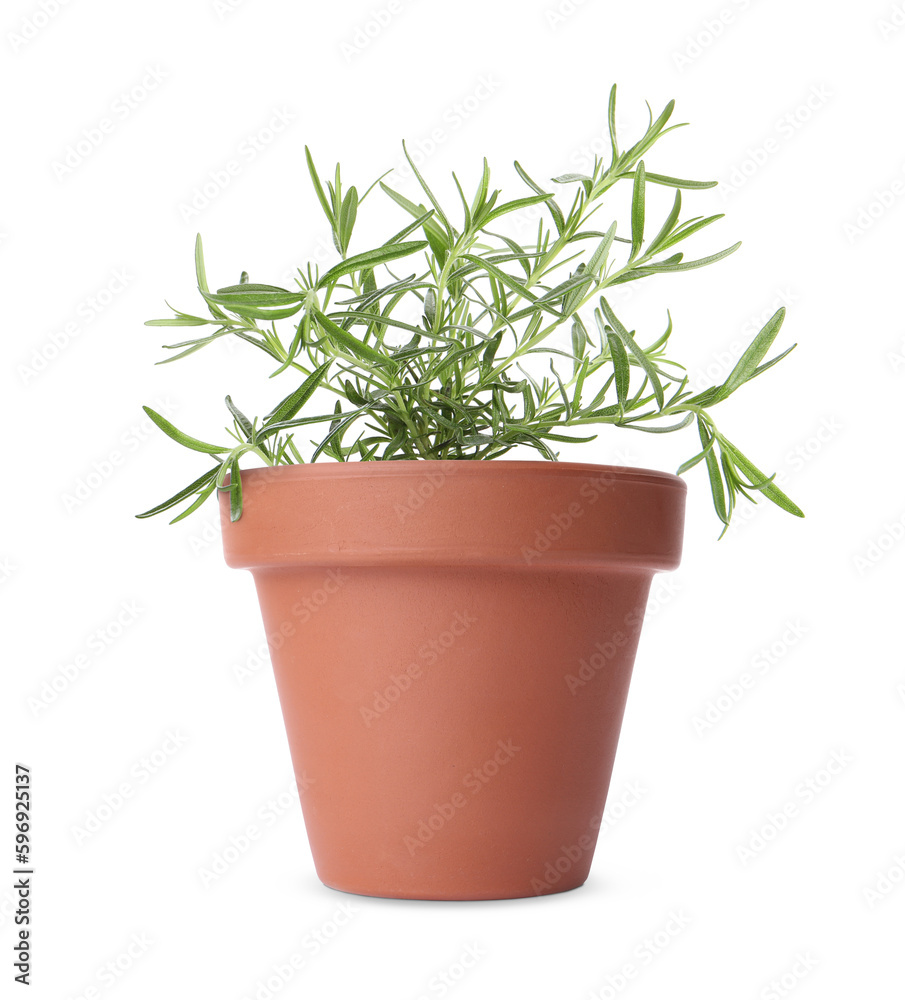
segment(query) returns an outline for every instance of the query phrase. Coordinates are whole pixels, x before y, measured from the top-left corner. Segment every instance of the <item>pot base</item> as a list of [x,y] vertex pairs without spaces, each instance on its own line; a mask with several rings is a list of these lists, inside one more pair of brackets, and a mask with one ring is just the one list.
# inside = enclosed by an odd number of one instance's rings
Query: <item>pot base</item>
[[327,888],[344,893],[372,898],[394,899],[418,901],[451,902],[486,901],[531,898],[568,892],[582,887],[588,881],[586,877],[580,881],[574,881],[552,887],[543,892],[526,892],[522,890],[508,891],[502,888],[496,890],[488,886],[479,892],[457,895],[419,894],[402,891],[393,891],[387,888],[376,891],[367,891],[362,888],[354,888],[343,885],[334,885],[322,880],[322,884]]

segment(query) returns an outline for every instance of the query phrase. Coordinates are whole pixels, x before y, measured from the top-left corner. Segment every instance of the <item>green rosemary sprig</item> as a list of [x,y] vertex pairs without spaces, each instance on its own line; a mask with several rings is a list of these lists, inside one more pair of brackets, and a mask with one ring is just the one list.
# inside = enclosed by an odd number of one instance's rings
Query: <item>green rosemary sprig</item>
[[[764,497],[798,517],[802,511],[716,428],[710,410],[784,357],[793,347],[765,361],[785,316],[781,308],[757,334],[725,381],[693,395],[683,366],[665,356],[673,321],[646,348],[615,314],[606,289],[631,281],[707,266],[734,252],[740,244],[691,260],[673,248],[723,216],[682,218],[682,191],[715,185],[647,171],[644,156],[671,129],[672,101],[630,148],[621,152],[615,132],[615,86],[609,98],[611,162],[597,158],[590,174],[567,174],[552,180],[574,193],[567,209],[515,162],[529,193],[507,201],[491,185],[487,160],[471,200],[453,173],[460,204],[455,212],[443,207],[402,144],[424,199],[415,204],[379,179],[360,198],[354,185],[343,194],[340,167],[325,186],[306,147],[307,167],[341,260],[323,273],[311,263],[298,273],[295,290],[250,282],[244,272],[238,284],[209,290],[199,234],[194,252],[197,284],[209,316],[174,311],[173,318],[148,321],[151,326],[206,327],[202,335],[166,347],[178,352],[164,361],[185,357],[224,336],[236,336],[263,351],[275,365],[271,378],[292,369],[302,380],[262,419],[248,419],[227,396],[233,443],[215,446],[189,437],[147,406],[146,412],[164,432],[186,448],[216,456],[216,466],[168,500],[138,517],[152,516],[193,497],[176,521],[195,510],[218,489],[230,490],[232,519],[242,516],[240,461],[249,452],[270,466],[305,462],[295,435],[316,432],[306,460],[493,459],[523,445],[554,461],[558,443],[594,440],[585,430],[600,423],[663,434],[696,423],[701,448],[678,472],[705,463],[718,518],[727,527],[739,497]],[[360,205],[378,186],[411,220],[385,242],[365,252],[348,254]],[[615,220],[604,229],[589,225],[611,188],[624,180],[632,185],[630,216],[624,228]],[[527,245],[497,230],[514,214],[537,206],[543,211],[535,236]],[[655,232],[648,224],[645,194],[650,183],[675,189],[672,208]],[[319,387],[338,396],[331,412],[302,416],[302,409]],[[552,335],[566,331],[570,347],[553,346]],[[290,330],[278,331],[277,323],[292,318]]]

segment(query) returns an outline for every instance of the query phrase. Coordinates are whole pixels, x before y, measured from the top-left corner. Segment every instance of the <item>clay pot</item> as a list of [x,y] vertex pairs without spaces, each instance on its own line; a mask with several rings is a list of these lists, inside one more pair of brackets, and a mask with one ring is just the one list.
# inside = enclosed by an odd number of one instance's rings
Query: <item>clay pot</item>
[[614,760],[638,637],[652,574],[679,564],[686,488],[682,479],[661,472],[585,464],[498,460],[493,462],[398,461],[291,466],[243,472],[244,514],[230,522],[227,493],[220,496],[226,562],[254,573],[315,868],[325,885],[354,893],[386,897],[454,900],[522,897],[576,888],[588,876]]

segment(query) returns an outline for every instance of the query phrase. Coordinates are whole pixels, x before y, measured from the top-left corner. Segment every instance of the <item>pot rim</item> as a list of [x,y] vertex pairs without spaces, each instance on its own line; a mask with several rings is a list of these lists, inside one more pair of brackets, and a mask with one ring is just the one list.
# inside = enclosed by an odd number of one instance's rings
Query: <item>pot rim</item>
[[[534,570],[559,568],[594,569],[602,565],[651,570],[675,568],[679,564],[687,485],[680,477],[659,471],[618,466],[540,461],[402,460],[262,467],[243,471],[243,515],[231,522],[226,490],[219,495],[225,559],[230,566],[254,569],[281,566],[492,566]],[[430,483],[430,513],[418,513],[424,504],[411,501],[411,494],[427,499],[419,484]]]
[[623,481],[661,485],[687,492],[687,484],[681,477],[660,470],[638,467],[591,463],[532,460],[407,459],[403,460],[307,463],[276,466],[264,466],[241,470],[243,482],[275,476],[287,480],[337,476],[352,479],[385,476],[420,474],[420,470],[444,470],[449,474],[463,472],[467,475],[500,475],[504,473],[553,475],[570,472],[613,476]]

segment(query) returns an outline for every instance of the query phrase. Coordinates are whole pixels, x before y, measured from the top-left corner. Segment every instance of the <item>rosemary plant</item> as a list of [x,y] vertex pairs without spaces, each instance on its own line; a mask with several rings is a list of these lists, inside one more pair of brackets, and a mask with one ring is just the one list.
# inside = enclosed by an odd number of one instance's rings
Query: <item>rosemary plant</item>
[[[147,326],[206,327],[199,337],[167,346],[176,361],[223,337],[236,336],[269,355],[276,375],[294,375],[294,388],[262,418],[249,419],[227,395],[230,442],[213,445],[186,435],[149,407],[143,409],[162,431],[187,448],[213,456],[214,465],[176,495],[138,517],[147,517],[189,501],[174,522],[190,514],[217,490],[230,490],[232,520],[242,516],[241,458],[251,453],[269,467],[318,460],[493,459],[523,445],[554,461],[557,443],[594,440],[586,430],[601,423],[661,434],[696,424],[700,448],[677,472],[705,463],[717,516],[727,526],[738,498],[762,496],[799,517],[801,510],[716,427],[710,410],[784,357],[795,345],[765,361],[785,315],[781,308],[756,335],[724,382],[693,394],[683,367],[666,356],[673,320],[645,346],[617,316],[606,292],[615,285],[712,264],[734,252],[740,244],[690,261],[674,248],[723,216],[682,218],[682,191],[715,185],[647,171],[644,158],[657,141],[678,125],[667,126],[675,102],[654,119],[637,142],[621,151],[615,125],[616,87],[609,97],[610,162],[597,157],[590,175],[569,173],[552,180],[573,192],[568,209],[515,163],[528,194],[506,201],[492,188],[486,158],[476,192],[470,200],[453,174],[460,201],[456,214],[442,206],[402,144],[424,196],[421,204],[410,201],[379,179],[360,196],[353,185],[344,192],[338,164],[333,179],[324,184],[306,147],[307,165],[317,198],[330,224],[340,262],[322,273],[312,264],[298,271],[295,290],[250,282],[244,272],[238,284],[209,290],[199,234],[195,248],[196,281],[209,316],[174,311],[173,318],[150,320]],[[377,185],[411,220],[376,248],[349,255],[359,206]],[[631,185],[630,220],[593,226],[611,188],[623,181]],[[534,237],[526,245],[499,231],[506,217],[533,207],[543,212]],[[657,229],[647,225],[645,196],[650,183],[676,190],[671,210]],[[302,410],[319,387],[336,395],[333,411],[311,414]],[[297,439],[315,432],[310,448]],[[276,324],[293,318],[283,334]],[[565,331],[561,347],[550,338]]]

